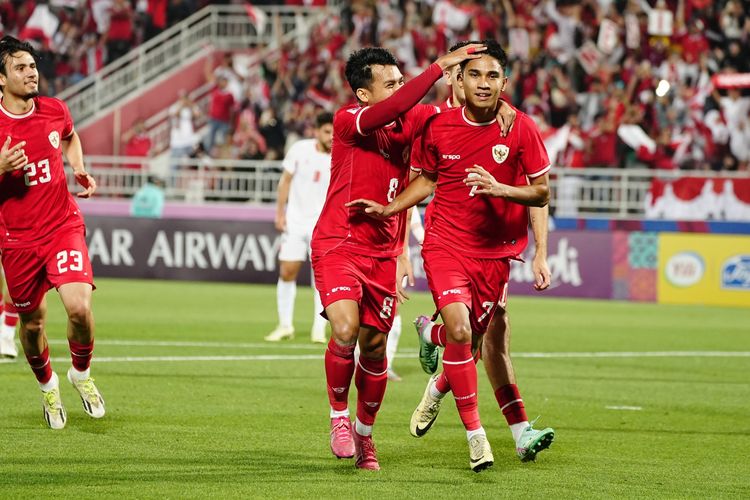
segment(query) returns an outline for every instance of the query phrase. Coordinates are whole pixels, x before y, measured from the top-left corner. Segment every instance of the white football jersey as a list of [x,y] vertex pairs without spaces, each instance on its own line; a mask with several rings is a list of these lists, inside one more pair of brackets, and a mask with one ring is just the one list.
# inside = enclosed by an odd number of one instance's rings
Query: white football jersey
[[317,150],[317,139],[304,139],[297,142],[291,147],[283,161],[284,170],[293,175],[291,183],[286,213],[288,230],[297,231],[312,232],[324,204],[330,180],[331,157],[330,153],[324,153]]

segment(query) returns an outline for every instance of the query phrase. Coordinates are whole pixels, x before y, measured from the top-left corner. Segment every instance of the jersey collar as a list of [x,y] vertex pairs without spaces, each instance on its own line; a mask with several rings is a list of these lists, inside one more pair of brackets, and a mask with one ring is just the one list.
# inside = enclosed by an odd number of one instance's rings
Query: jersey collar
[[496,120],[492,120],[487,122],[478,123],[480,122],[475,122],[471,120],[467,117],[465,112],[466,108],[464,105],[461,109],[462,116],[465,122],[470,125],[479,127],[480,126],[487,126],[493,124]]
[[0,110],[8,117],[14,119],[22,119],[30,116],[35,110],[35,100],[32,99],[32,105],[31,109],[27,112],[23,114],[15,114],[9,111],[4,107],[2,98],[0,96]]

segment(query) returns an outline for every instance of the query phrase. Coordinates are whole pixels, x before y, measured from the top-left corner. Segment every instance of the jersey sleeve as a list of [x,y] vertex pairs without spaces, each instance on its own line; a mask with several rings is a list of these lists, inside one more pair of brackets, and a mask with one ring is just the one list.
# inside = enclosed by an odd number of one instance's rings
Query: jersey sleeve
[[292,175],[296,173],[298,163],[300,155],[300,144],[301,143],[297,142],[290,148],[283,160],[282,165],[284,171]]
[[73,120],[68,107],[63,101],[59,101],[61,105],[63,114],[63,124],[62,139],[68,139],[72,135],[74,131],[74,127]]
[[355,137],[358,134],[357,125],[361,113],[365,108],[357,106],[351,106],[342,108],[335,114],[333,123],[335,136],[346,142],[351,142]]
[[442,69],[434,62],[422,73],[402,86],[399,90],[383,101],[368,107],[364,108],[357,120],[357,129],[360,134],[366,135],[391,122],[415,106],[427,93],[436,81],[442,77]]
[[430,105],[420,105],[415,106],[410,113],[409,118],[409,124],[412,135],[412,145],[410,153],[411,160],[410,165],[411,170],[417,172],[421,172],[423,160],[420,148],[420,144],[427,120],[432,116],[441,112],[438,107]]
[[418,161],[417,165],[419,169],[429,173],[436,173],[437,171],[439,155],[434,139],[434,130],[430,125],[433,121],[428,121],[422,134],[419,141]]
[[535,178],[545,174],[550,170],[551,166],[547,151],[538,128],[536,124],[529,117],[524,115],[519,132],[520,132],[521,165],[525,175],[530,178]]

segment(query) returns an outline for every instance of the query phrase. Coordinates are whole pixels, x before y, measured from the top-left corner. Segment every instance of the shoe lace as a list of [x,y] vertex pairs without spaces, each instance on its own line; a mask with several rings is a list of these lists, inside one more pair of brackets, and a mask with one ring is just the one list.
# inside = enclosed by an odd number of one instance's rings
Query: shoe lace
[[441,401],[439,400],[432,400],[428,402],[427,402],[425,406],[425,413],[430,415],[431,416],[435,413],[439,411]]
[[333,430],[334,435],[338,438],[346,437],[349,432],[349,426],[344,418],[339,421],[339,422],[334,425]]
[[484,448],[482,439],[478,436],[474,436],[469,442],[471,453],[471,457],[477,457],[483,455],[483,448]]
[[80,387],[81,391],[85,394],[87,400],[91,402],[98,403],[98,396],[96,388],[94,384],[94,379],[90,377],[80,383]]
[[58,408],[60,399],[58,391],[54,390],[49,391],[44,393],[43,397],[45,401],[46,406],[53,408]]
[[376,449],[373,440],[369,437],[367,438],[361,438],[360,443],[361,454],[364,456],[376,456]]

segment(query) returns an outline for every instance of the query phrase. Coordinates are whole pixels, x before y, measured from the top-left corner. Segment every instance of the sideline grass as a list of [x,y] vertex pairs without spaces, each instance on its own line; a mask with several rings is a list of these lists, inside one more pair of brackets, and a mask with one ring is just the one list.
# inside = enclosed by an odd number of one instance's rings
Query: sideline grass
[[[747,455],[750,444],[750,421],[748,417],[750,357],[515,358],[514,364],[530,418],[543,414],[540,424],[554,427],[559,435],[551,449],[542,453],[536,463],[522,464],[516,459],[509,434],[480,365],[480,410],[494,450],[496,466],[478,475],[469,471],[467,444],[452,400],[448,399],[432,432],[418,441],[408,434],[408,421],[427,381],[415,358],[416,341],[408,320],[432,307],[427,294],[416,294],[402,310],[405,325],[395,366],[405,381],[390,384],[374,433],[383,470],[376,474],[355,470],[351,461],[335,461],[328,448],[327,411],[321,347],[307,343],[312,311],[310,289],[300,289],[297,304],[297,339],[280,345],[263,345],[262,338],[275,324],[275,294],[272,286],[113,280],[101,279],[94,299],[98,341],[96,355],[102,358],[182,356],[321,355],[311,359],[291,360],[94,362],[93,373],[107,402],[108,415],[99,422],[86,417],[72,388],[63,380],[62,393],[69,415],[68,427],[59,433],[44,428],[38,390],[25,361],[0,365],[0,447],[0,494],[3,498],[222,497],[350,498],[649,497],[749,497]],[[513,297],[510,304],[514,352],[750,351],[750,310]],[[49,333],[53,358],[68,358],[60,300],[50,294]],[[156,342],[234,343],[235,347],[160,345]],[[69,363],[57,360],[53,367],[63,379]],[[612,410],[607,406],[642,407],[640,411]]]

